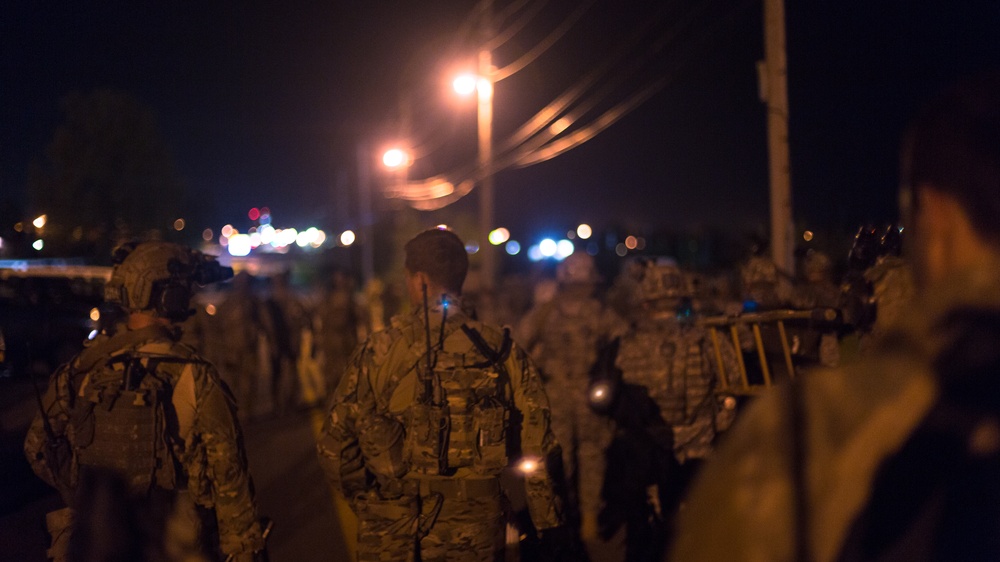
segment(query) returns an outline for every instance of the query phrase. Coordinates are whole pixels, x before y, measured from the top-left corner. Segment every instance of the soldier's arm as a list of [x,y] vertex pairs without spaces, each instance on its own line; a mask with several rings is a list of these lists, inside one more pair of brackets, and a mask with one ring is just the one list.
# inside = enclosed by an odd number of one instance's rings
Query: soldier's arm
[[515,344],[506,364],[513,390],[515,408],[521,417],[520,438],[520,458],[511,460],[524,476],[528,507],[535,527],[542,530],[562,525],[562,507],[554,488],[554,469],[561,464],[561,451],[551,430],[549,402],[535,366],[525,353]]
[[221,550],[226,554],[248,554],[263,549],[264,542],[258,521],[252,481],[249,471],[242,436],[231,399],[221,386],[213,372],[203,372],[198,375],[197,415],[188,446],[200,449],[199,453],[187,457],[199,465],[188,467],[189,480],[204,479],[202,483],[188,482],[194,490],[201,489],[203,494],[193,494],[197,502],[207,507],[214,507],[218,523]]
[[332,408],[325,420],[322,434],[317,445],[319,461],[331,484],[351,502],[367,489],[366,472],[360,448],[356,426],[359,417],[360,407],[358,400],[358,382],[360,376],[367,376],[368,372],[366,365],[370,355],[366,344],[356,350],[334,394]]

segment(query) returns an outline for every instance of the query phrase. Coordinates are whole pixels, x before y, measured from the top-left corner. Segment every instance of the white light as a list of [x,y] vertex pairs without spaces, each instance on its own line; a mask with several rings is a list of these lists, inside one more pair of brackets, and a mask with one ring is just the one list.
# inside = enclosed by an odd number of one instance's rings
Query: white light
[[99,331],[95,329],[90,332],[88,336],[88,340],[94,340],[97,336]]
[[557,249],[555,255],[556,259],[560,260],[564,259],[570,255],[574,253],[575,249],[574,245],[571,240],[562,239],[557,244]]
[[471,241],[466,244],[465,248],[468,254],[475,254],[479,252],[480,247],[478,243],[474,241]]
[[489,241],[492,245],[499,245],[505,243],[509,239],[510,235],[509,231],[505,228],[499,228],[490,232],[488,237]]
[[43,240],[39,239],[35,241],[34,241],[32,245],[33,248],[37,251],[43,250],[44,244]]
[[390,169],[396,169],[404,166],[409,163],[409,158],[407,154],[404,150],[397,148],[387,150],[383,155],[382,161],[385,166]]
[[578,236],[582,239],[588,239],[592,236],[593,232],[591,227],[587,224],[580,224],[577,228],[576,232]]
[[258,248],[262,243],[261,236],[259,232],[254,232],[249,235],[251,248]]
[[466,96],[471,94],[476,90],[477,84],[477,76],[470,74],[462,74],[455,78],[452,84],[455,92],[461,95]]
[[298,235],[297,229],[292,228],[284,229],[278,232],[276,236],[277,247],[286,247],[296,242]]
[[299,247],[304,247],[309,244],[312,240],[312,238],[308,232],[309,231],[303,231],[298,233],[296,237],[295,242]]
[[611,398],[611,388],[606,382],[598,382],[591,387],[589,394],[589,399],[592,405],[599,407],[605,406]]
[[523,474],[528,475],[534,472],[539,469],[539,464],[538,459],[531,457],[524,457],[517,465],[517,470]]
[[558,245],[554,240],[550,239],[544,239],[539,243],[538,247],[543,257],[551,257],[555,255],[558,249]]
[[252,248],[250,236],[245,234],[237,234],[229,237],[228,248],[229,254],[236,257],[243,257],[249,255]]
[[234,234],[235,230],[233,226],[228,224],[221,228],[221,234],[223,238],[228,238]]
[[536,262],[541,260],[545,257],[542,253],[539,245],[531,245],[528,250],[528,257],[530,261]]
[[312,248],[318,248],[324,244],[327,238],[326,233],[322,230],[317,230],[315,235],[315,239],[311,243]]
[[480,99],[488,99],[492,97],[493,91],[493,85],[488,79],[484,78],[479,78],[476,83],[476,89],[479,95]]
[[506,252],[510,255],[516,255],[520,252],[521,248],[520,244],[515,240],[511,240],[506,243],[505,248]]
[[346,246],[350,246],[355,242],[356,238],[355,233],[351,230],[345,230],[340,236],[340,241],[341,245]]
[[32,223],[36,228],[40,229],[44,227],[47,221],[47,215],[43,214],[35,218]]
[[259,231],[261,244],[271,245],[274,241],[276,237],[276,230],[270,225],[266,225],[261,227]]

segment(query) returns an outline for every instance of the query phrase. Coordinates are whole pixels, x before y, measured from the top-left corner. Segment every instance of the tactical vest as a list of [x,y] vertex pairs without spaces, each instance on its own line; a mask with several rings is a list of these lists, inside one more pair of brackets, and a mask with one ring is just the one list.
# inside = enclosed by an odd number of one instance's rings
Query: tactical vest
[[154,485],[168,489],[175,489],[177,471],[169,437],[177,429],[168,427],[172,388],[168,377],[156,371],[160,361],[177,361],[178,358],[127,353],[113,357],[101,366],[90,371],[88,383],[73,404],[71,422],[75,435],[75,453],[80,466],[108,469],[122,476],[133,493],[142,494],[149,492]]
[[712,392],[713,383],[711,371],[706,364],[699,338],[692,334],[663,334],[656,332],[638,332],[634,336],[623,341],[618,357],[617,365],[622,369],[627,382],[646,386],[651,396],[659,405],[663,419],[669,424],[675,426],[691,424],[706,405],[708,400],[714,399]]
[[459,329],[453,330],[432,353],[432,371],[428,372],[426,362],[418,366],[420,381],[430,380],[440,398],[436,401],[427,400],[422,382],[418,382],[414,403],[405,414],[406,435],[403,451],[413,471],[428,475],[451,475],[459,468],[468,468],[476,474],[497,475],[508,463],[506,431],[510,415],[511,389],[509,377],[504,365],[511,348],[509,333],[505,331],[504,342],[498,350],[492,349],[477,331],[462,323]]

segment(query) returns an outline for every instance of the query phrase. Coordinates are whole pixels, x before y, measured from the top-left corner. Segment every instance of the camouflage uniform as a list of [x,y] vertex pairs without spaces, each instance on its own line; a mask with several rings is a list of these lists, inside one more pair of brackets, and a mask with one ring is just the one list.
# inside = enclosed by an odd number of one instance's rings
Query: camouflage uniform
[[[978,270],[958,273],[932,287],[903,323],[878,339],[876,350],[864,362],[809,373],[795,385],[782,385],[753,404],[706,468],[702,478],[691,494],[673,560],[832,560],[841,555],[850,530],[865,505],[884,460],[899,453],[943,394],[942,380],[935,370],[949,367],[942,359],[961,343],[961,332],[948,327],[958,314],[1000,309],[1000,265],[988,264]],[[968,441],[969,453],[957,448],[952,454],[979,456],[979,463],[996,462],[998,429],[993,417],[980,426],[991,439]],[[920,463],[954,460],[923,456]],[[992,494],[993,487],[983,486],[977,494]],[[946,435],[947,425],[937,427],[938,437]],[[951,423],[963,419],[951,411]],[[912,481],[912,471],[901,480]]]
[[[158,326],[120,332],[114,336],[97,338],[86,350],[54,373],[43,399],[44,411],[57,438],[65,436],[71,448],[70,466],[49,466],[47,450],[51,442],[40,413],[34,420],[25,439],[24,451],[36,474],[51,485],[61,488],[70,503],[83,469],[107,469],[129,476],[131,492],[138,495],[167,491],[188,496],[199,506],[213,511],[218,528],[218,546],[223,554],[248,555],[264,547],[257,519],[253,489],[232,398],[212,366],[178,341],[175,333],[164,327]],[[143,390],[154,377],[161,380],[169,398],[153,429],[139,422],[125,435],[117,425],[107,428],[101,410],[111,411],[113,397],[92,390],[100,385],[93,378],[111,373],[121,383],[125,368],[121,360],[137,359],[148,371],[139,387]],[[135,431],[152,430],[150,442],[130,439]],[[66,474],[65,482],[56,482],[55,474]]]
[[875,306],[875,319],[871,329],[872,336],[876,337],[886,332],[892,326],[903,319],[914,298],[915,287],[912,273],[909,263],[901,257],[889,255],[879,257],[873,266],[865,271],[864,276],[872,288],[872,300]]
[[[419,389],[418,372],[427,357],[425,318],[423,312],[395,316],[386,330],[374,333],[356,350],[337,389],[318,447],[320,461],[331,482],[344,494],[359,517],[358,557],[360,561],[447,560],[489,561],[502,559],[505,525],[499,481],[500,467],[482,472],[463,466],[446,475],[424,474],[410,466],[419,452],[408,444],[404,449],[400,443],[427,437],[413,427],[415,396]],[[509,377],[510,425],[505,425],[504,438],[510,459],[519,457],[535,462],[525,476],[528,507],[536,528],[547,529],[561,524],[560,506],[553,492],[549,469],[552,455],[558,455],[558,446],[549,428],[549,404],[534,365],[515,344],[502,364]],[[431,309],[430,329],[438,357],[464,358],[458,367],[483,363],[484,357],[461,329],[463,325],[476,329],[492,350],[502,349],[505,336],[498,330],[473,320],[452,303],[443,327],[441,305]],[[495,377],[469,381],[464,392],[477,392],[496,383]],[[452,426],[448,454],[454,453],[454,443],[470,438]],[[448,393],[449,408],[462,392]]]
[[552,427],[556,438],[563,448],[563,463],[571,480],[576,481],[578,489],[577,506],[583,518],[591,517],[594,522],[601,506],[600,493],[605,471],[605,451],[612,438],[612,429],[608,420],[592,411],[588,401],[589,374],[596,361],[600,347],[625,333],[627,324],[607,306],[580,290],[566,291],[564,287],[552,300],[532,310],[519,325],[518,340],[529,348],[545,380],[546,393],[560,398],[552,403]]

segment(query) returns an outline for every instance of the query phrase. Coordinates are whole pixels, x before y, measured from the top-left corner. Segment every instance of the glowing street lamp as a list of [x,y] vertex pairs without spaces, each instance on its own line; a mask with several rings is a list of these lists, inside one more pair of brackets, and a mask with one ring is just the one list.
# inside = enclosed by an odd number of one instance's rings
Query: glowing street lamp
[[396,170],[410,165],[412,161],[409,154],[405,150],[398,148],[392,148],[385,151],[382,157],[383,164],[390,170]]

